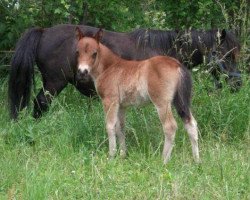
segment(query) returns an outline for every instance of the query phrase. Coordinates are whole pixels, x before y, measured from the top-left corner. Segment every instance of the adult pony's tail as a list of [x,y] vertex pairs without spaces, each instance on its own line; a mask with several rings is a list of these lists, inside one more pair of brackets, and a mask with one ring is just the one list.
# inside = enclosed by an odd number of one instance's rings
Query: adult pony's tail
[[185,121],[189,121],[191,118],[190,106],[192,89],[192,81],[190,73],[186,67],[185,66],[181,66],[180,71],[180,77],[177,90],[175,94],[173,103],[180,117]]
[[32,28],[25,33],[20,39],[16,46],[15,52],[12,59],[10,71],[9,82],[9,86],[8,90],[10,109],[10,115],[12,119],[17,119],[18,113],[22,109],[27,106],[30,98],[31,89],[34,76],[34,65],[36,60],[37,54],[37,50],[41,36],[42,36],[43,30],[40,28]]

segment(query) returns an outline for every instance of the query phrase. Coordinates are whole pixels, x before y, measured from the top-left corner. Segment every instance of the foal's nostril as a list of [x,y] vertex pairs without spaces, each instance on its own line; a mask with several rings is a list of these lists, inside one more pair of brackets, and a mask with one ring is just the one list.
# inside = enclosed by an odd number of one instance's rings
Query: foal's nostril
[[79,76],[84,76],[88,75],[88,70],[86,69],[82,71],[83,70],[78,69],[77,74]]
[[84,81],[88,79],[88,74],[89,76],[88,70],[86,69],[82,71],[83,70],[78,69],[76,75],[76,80],[80,81]]
[[82,73],[83,77],[84,76],[88,75],[88,71],[85,69]]

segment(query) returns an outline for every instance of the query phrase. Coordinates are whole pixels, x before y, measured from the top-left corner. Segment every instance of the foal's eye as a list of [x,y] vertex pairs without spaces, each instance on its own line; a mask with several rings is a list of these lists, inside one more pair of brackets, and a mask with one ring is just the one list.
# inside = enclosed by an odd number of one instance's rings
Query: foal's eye
[[78,56],[79,55],[79,51],[77,49],[76,51],[76,55]]
[[97,52],[95,52],[92,54],[92,58],[95,59],[97,55]]

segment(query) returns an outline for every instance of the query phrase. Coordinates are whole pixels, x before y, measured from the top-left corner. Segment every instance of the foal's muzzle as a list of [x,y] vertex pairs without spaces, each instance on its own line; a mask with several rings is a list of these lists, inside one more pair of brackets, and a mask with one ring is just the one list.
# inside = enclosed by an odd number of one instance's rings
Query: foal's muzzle
[[87,69],[83,70],[83,71],[78,69],[76,75],[76,80],[82,82],[87,82],[91,80],[90,75],[89,77],[89,73]]

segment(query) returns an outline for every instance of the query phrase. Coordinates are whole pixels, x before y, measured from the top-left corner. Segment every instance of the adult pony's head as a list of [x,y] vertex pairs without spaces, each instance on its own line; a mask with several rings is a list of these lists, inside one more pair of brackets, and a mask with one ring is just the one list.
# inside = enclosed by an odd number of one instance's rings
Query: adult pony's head
[[[229,84],[231,87],[232,91],[236,91],[240,88],[242,84],[241,73],[237,67],[237,62],[239,55],[240,50],[240,46],[238,42],[233,34],[225,30],[220,31],[218,30],[213,30],[213,36],[210,40],[212,41],[211,45],[209,46],[207,54],[208,66],[210,66],[210,69],[209,69],[214,76],[215,78],[219,79],[219,75],[220,73],[225,74],[227,75],[226,79]],[[219,86],[220,88],[220,82],[218,82]]]
[[98,29],[100,30],[93,36],[84,37],[84,35],[81,31],[77,26],[76,30],[77,48],[76,47],[77,63],[77,67],[76,76],[77,80],[80,80],[85,79],[89,77],[89,73],[93,70],[93,68],[98,66],[99,62],[99,56],[100,50],[99,43],[103,33],[102,29]]
[[237,60],[239,56],[240,48],[239,43],[233,34],[228,31],[224,30],[221,31],[217,29],[207,31],[202,31],[192,30],[186,33],[180,37],[181,45],[186,52],[188,52],[189,58],[191,57],[191,62],[199,64],[199,60],[203,56],[199,56],[199,54],[202,54],[208,62],[209,70],[217,81],[218,86],[220,87],[219,76],[221,74],[227,75],[226,79],[233,91],[239,89],[242,84],[241,73],[237,67]]

